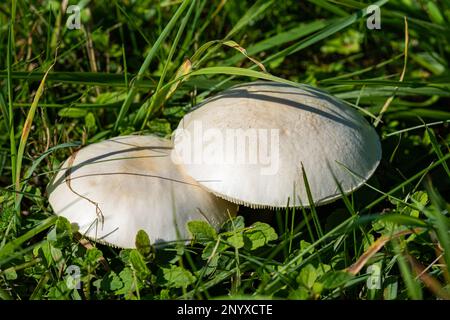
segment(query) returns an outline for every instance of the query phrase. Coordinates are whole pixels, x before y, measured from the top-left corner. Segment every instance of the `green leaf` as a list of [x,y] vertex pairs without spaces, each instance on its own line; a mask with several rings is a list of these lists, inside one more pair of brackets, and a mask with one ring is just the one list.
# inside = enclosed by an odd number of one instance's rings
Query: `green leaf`
[[209,242],[205,247],[202,253],[202,259],[207,260],[208,260],[208,263],[204,272],[204,275],[208,276],[209,275],[213,273],[216,269],[219,263],[220,258],[223,256],[220,254],[230,247],[228,245],[221,241],[217,241],[215,242]]
[[202,257],[204,260],[208,259],[214,252],[215,249],[215,254],[218,255],[225,250],[230,247],[226,244],[222,242],[220,242],[217,244],[217,242],[209,242],[205,247],[203,250]]
[[235,217],[230,219],[224,223],[221,229],[222,230],[226,232],[228,231],[232,232],[243,229],[245,226],[245,221],[243,216],[237,216]]
[[303,287],[300,287],[293,291],[290,291],[289,294],[288,298],[294,300],[305,300],[309,299],[310,295],[310,294],[309,290]]
[[348,55],[354,53],[360,52],[360,45],[363,39],[363,35],[357,31],[350,29],[333,39],[328,40],[321,48],[321,52],[328,54],[332,54],[336,53],[344,55]]
[[48,290],[47,298],[51,300],[65,300],[69,299],[69,296],[71,291],[67,286],[66,281],[58,281],[55,286],[50,287],[49,292]]
[[130,268],[126,267],[119,274],[122,284],[123,282],[123,287],[118,290],[115,291],[115,294],[118,295],[122,294],[127,296],[133,293],[136,288],[135,287],[134,283],[135,283],[134,279],[133,272]]
[[205,221],[190,221],[187,223],[187,227],[192,236],[196,242],[201,243],[206,243],[210,241],[213,241],[217,239],[217,233],[215,229],[208,223]]
[[68,107],[70,108],[64,108],[58,111],[58,116],[62,117],[73,118],[82,118],[86,116],[87,116],[88,112],[84,109],[78,108]]
[[274,229],[269,225],[265,223],[260,222],[256,222],[246,230],[244,234],[245,236],[245,245],[247,249],[254,250],[263,246],[267,244],[271,241],[277,239],[278,237]]
[[236,232],[236,233],[227,238],[227,242],[235,248],[238,249],[244,247],[244,237],[242,233],[240,232]]
[[324,288],[323,284],[319,282],[315,282],[312,287],[311,289],[314,294],[319,295],[321,294]]
[[124,285],[120,277],[113,271],[112,271],[104,277],[101,282],[101,288],[105,290],[116,291],[122,288]]
[[311,243],[304,240],[301,240],[300,243],[300,249],[302,252],[306,251],[307,253],[312,254],[314,253],[315,249],[311,244]]
[[49,243],[51,256],[58,269],[62,269],[64,266],[65,260],[64,262],[63,253],[61,249],[56,248]]
[[22,243],[32,238],[39,233],[45,230],[51,226],[56,222],[57,218],[55,215],[51,217],[46,219],[40,222],[40,224],[35,227],[21,236],[5,244],[0,250],[0,259],[4,258],[6,260],[2,261],[0,260],[0,265],[9,259],[4,257],[10,256]]
[[[65,218],[60,216],[56,222],[54,230],[55,230],[55,239],[56,241],[55,246],[61,247],[61,248],[68,244],[72,241],[73,237],[72,226],[70,222]],[[50,240],[50,232],[47,238]]]
[[209,258],[209,263],[203,268],[207,270],[204,270],[204,276],[208,276],[214,273],[216,270],[219,264],[219,261],[221,257],[221,255],[217,254],[210,259]]
[[86,251],[85,260],[85,262],[91,265],[96,265],[101,257],[103,256],[102,252],[98,249],[94,247],[95,248],[91,248]]
[[5,272],[3,272],[7,280],[16,280],[17,278],[17,274],[14,268],[9,268],[5,270],[3,271]]
[[191,284],[195,282],[196,278],[192,274],[191,272],[179,266],[175,266],[173,265],[169,268],[162,268],[163,272],[163,276],[164,278],[167,282],[167,286],[177,288],[185,288]]
[[324,276],[322,276],[320,280],[324,287],[324,288],[328,289],[332,289],[343,286],[344,285],[354,277],[353,275],[347,272],[343,271],[334,271],[326,273]]
[[173,298],[170,295],[170,290],[168,289],[162,289],[160,292],[160,300],[169,300]]
[[137,249],[144,257],[149,255],[151,253],[152,249],[149,236],[148,235],[144,230],[139,230],[136,236],[135,243]]
[[374,227],[380,225],[384,226],[385,229],[386,227],[386,232],[391,232],[395,226],[392,224],[411,226],[423,227],[427,227],[428,226],[426,222],[418,218],[416,218],[412,216],[402,214],[398,214],[392,213],[394,214],[389,214],[381,215],[378,220],[377,223],[374,223]]
[[127,265],[131,263],[130,260],[129,255],[130,257],[130,252],[134,249],[124,249],[120,251],[119,256],[123,263]]
[[51,254],[49,241],[43,241],[38,248],[40,248],[41,251],[46,263],[46,267],[48,267],[52,264],[53,260]]
[[132,266],[139,276],[139,278],[143,279],[148,276],[150,275],[150,271],[147,266],[143,257],[138,250],[134,249],[130,251],[129,258],[130,262]]
[[300,273],[297,277],[297,282],[301,285],[311,290],[318,277],[318,274],[314,266],[310,264],[309,264],[305,266],[305,267],[301,269]]
[[[425,207],[428,202],[428,195],[426,192],[420,191],[416,191],[418,192],[413,193],[411,197],[411,200],[416,203],[419,207]],[[410,216],[414,218],[419,218],[420,213],[419,210],[416,210],[408,208],[406,209],[410,209]]]
[[147,122],[147,126],[149,129],[151,133],[155,133],[159,134],[164,135],[164,136],[169,134],[172,132],[170,122],[165,119],[161,119],[159,118]]
[[96,124],[96,120],[94,115],[92,112],[88,112],[90,113],[87,113],[84,119],[85,121],[85,125],[88,130],[88,131],[95,132],[97,127]]

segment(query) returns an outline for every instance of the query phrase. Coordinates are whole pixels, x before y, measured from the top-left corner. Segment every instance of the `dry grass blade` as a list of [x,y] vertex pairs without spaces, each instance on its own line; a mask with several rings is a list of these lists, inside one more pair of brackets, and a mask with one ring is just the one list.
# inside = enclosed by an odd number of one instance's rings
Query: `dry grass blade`
[[406,235],[418,232],[424,229],[421,228],[417,228],[409,230],[404,230],[396,233],[389,236],[383,236],[376,240],[369,248],[354,264],[349,267],[346,271],[353,275],[358,274],[368,261],[372,257],[380,250],[384,247],[384,245],[393,239]]
[[438,297],[445,300],[450,300],[450,295],[435,278],[428,274],[423,266],[411,255],[407,255],[406,257],[411,265],[412,269],[419,279]]
[[239,44],[234,41],[230,40],[223,42],[223,44],[227,46],[228,46],[237,50],[240,52],[247,58],[258,66],[262,71],[266,73],[267,71],[263,64],[254,58],[250,57],[247,52],[245,48],[241,47]]
[[166,95],[165,100],[171,99],[170,98],[175,92],[179,85],[185,80],[183,77],[187,75],[192,69],[192,64],[190,60],[186,59],[182,65],[180,66],[175,75],[176,79],[180,78],[180,80],[174,83],[170,88],[167,94]]

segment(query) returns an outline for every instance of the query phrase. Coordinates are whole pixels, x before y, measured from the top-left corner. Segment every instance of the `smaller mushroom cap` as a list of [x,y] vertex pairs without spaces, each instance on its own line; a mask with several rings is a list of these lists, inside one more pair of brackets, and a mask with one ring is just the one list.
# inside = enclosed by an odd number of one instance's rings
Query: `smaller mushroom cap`
[[278,83],[261,81],[233,87],[207,100],[183,118],[173,136],[175,151],[190,176],[217,195],[235,203],[256,207],[279,207],[309,205],[302,169],[306,172],[314,203],[318,205],[329,202],[342,196],[336,181],[345,193],[352,192],[363,184],[374,172],[381,158],[381,145],[376,131],[358,112],[332,96],[317,89],[305,85],[301,88]]
[[189,239],[186,223],[192,220],[202,220],[207,221],[216,228],[231,216],[236,214],[237,206],[215,196],[204,189],[184,172],[183,168],[173,162],[171,156],[172,145],[171,141],[153,136],[122,136],[90,145],[81,149],[66,160],[61,169],[50,184],[48,188],[50,204],[56,214],[67,218],[70,222],[78,225],[81,233],[94,240],[103,243],[124,248],[135,248],[135,236],[140,229],[146,231],[153,243]]

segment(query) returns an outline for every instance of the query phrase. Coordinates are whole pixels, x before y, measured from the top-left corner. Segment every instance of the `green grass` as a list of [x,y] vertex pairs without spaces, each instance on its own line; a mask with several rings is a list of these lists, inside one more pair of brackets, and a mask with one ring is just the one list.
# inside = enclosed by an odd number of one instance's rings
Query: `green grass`
[[[60,1],[11,1],[0,3],[0,217],[0,299],[211,299],[215,298],[348,299],[450,299],[450,168],[450,84],[450,1],[406,0],[377,1],[381,8],[381,30],[369,30],[366,26],[367,2],[349,0],[271,1],[204,0],[160,1],[82,1],[82,30],[70,30],[64,25],[68,17],[62,10]],[[304,83],[322,88],[356,108],[373,124],[381,117],[376,129],[382,140],[383,158],[374,176],[357,192],[325,206],[276,211],[271,215],[265,212],[243,208],[237,218],[227,222],[218,233],[206,224],[194,223],[188,226],[195,239],[190,245],[176,244],[164,247],[152,245],[144,233],[137,236],[137,249],[121,250],[93,243],[89,246],[65,219],[55,217],[47,201],[46,187],[61,162],[80,146],[128,133],[170,135],[184,114],[209,95],[233,85],[258,78],[300,85]],[[68,268],[72,265],[80,269],[81,289],[68,287]],[[372,279],[369,266],[377,266],[381,273],[380,286],[367,286]],[[405,49],[405,29],[410,43]]]

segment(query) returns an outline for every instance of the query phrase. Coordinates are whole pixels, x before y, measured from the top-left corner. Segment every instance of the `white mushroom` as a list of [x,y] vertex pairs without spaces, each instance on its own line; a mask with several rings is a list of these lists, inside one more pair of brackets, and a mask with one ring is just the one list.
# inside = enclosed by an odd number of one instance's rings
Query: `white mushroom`
[[289,199],[289,206],[309,205],[305,184],[302,173],[302,164],[306,173],[311,190],[313,200],[316,205],[327,203],[341,196],[336,180],[345,193],[352,192],[363,184],[374,172],[381,158],[381,148],[378,136],[373,127],[355,110],[332,96],[317,89],[307,86],[300,88],[278,83],[261,81],[233,87],[207,100],[182,119],[174,136],[174,150],[190,176],[217,195],[233,202],[254,207],[286,207]]
[[206,191],[183,171],[179,165],[173,163],[171,156],[172,145],[171,141],[152,136],[121,136],[85,147],[74,154],[67,160],[49,186],[49,201],[56,214],[65,217],[72,223],[78,224],[81,233],[99,242],[125,248],[135,247],[135,236],[140,229],[147,232],[152,242],[184,240],[189,238],[186,228],[186,223],[191,220],[206,220],[216,228],[230,216],[235,216],[237,206],[217,197]]

